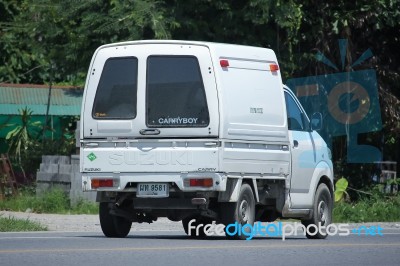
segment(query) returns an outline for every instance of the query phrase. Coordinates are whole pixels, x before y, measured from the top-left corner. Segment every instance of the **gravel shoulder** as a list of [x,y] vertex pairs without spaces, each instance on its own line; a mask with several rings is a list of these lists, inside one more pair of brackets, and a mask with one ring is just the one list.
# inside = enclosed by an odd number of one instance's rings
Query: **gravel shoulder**
[[[51,214],[43,214],[19,212],[0,211],[0,216],[8,218],[9,217],[13,217],[17,219],[26,219],[40,223],[42,225],[47,227],[49,231],[78,232],[101,232],[100,222],[98,215],[85,215]],[[152,224],[144,223],[141,224],[133,223],[132,231],[184,231],[180,222],[173,222],[165,218],[161,218]]]
[[[13,217],[19,219],[26,219],[37,222],[47,227],[49,231],[78,232],[101,232],[101,229],[98,215],[83,215],[43,214],[19,212],[0,211],[0,216],[5,217]],[[132,231],[184,231],[180,222],[173,222],[165,218],[161,218],[151,224],[143,223],[141,224],[133,223]],[[386,222],[382,223],[378,222],[374,223],[350,223],[350,228],[355,228],[364,225],[368,227],[380,225],[382,228],[393,229],[400,229],[400,220],[399,222],[389,223]]]

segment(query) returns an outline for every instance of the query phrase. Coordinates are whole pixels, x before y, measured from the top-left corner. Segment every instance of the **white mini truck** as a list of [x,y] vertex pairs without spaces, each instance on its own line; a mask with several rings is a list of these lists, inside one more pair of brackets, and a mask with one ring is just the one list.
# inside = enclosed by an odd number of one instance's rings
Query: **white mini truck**
[[[88,73],[84,92],[80,128],[82,186],[84,191],[97,191],[97,200],[100,204],[100,223],[104,234],[109,237],[125,237],[130,231],[132,222],[154,222],[159,217],[166,217],[173,221],[181,221],[187,234],[190,220],[195,219],[196,224],[223,223],[252,224],[256,221],[269,222],[279,218],[299,218],[304,225],[319,224],[326,226],[331,223],[333,203],[333,173],[330,150],[317,131],[322,125],[322,116],[318,112],[309,119],[296,97],[282,82],[279,67],[275,53],[271,49],[227,44],[187,41],[150,40],[118,43],[101,46],[94,53]],[[310,238],[326,238],[326,233],[317,230],[306,235]],[[243,234],[235,237],[243,239]]]

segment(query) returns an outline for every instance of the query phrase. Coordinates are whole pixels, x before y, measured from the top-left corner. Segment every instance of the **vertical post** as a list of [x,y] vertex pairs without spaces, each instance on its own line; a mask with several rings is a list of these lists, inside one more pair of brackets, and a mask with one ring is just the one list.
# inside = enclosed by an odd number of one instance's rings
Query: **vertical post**
[[42,143],[44,145],[45,136],[47,129],[48,123],[49,107],[50,109],[51,97],[52,86],[53,78],[53,64],[51,64],[50,69],[50,79],[49,86],[48,97],[46,113],[45,118],[45,123],[43,128]]

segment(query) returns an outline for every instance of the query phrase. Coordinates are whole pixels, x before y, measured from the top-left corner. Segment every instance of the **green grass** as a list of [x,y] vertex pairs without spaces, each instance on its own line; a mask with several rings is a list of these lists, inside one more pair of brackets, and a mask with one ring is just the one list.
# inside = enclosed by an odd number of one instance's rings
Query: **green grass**
[[36,196],[35,189],[31,187],[21,189],[18,196],[8,197],[6,200],[0,201],[0,210],[17,211],[24,212],[29,209],[31,212],[40,213],[72,214],[98,214],[98,204],[82,200],[79,200],[75,206],[71,207],[69,198],[63,191],[56,189],[50,191],[43,194],[39,196]]
[[98,214],[99,208],[99,207],[98,203],[90,202],[82,199],[77,202],[77,203],[74,207],[70,209],[70,213],[75,214]]
[[389,196],[385,195],[373,194],[373,197],[367,197],[363,198],[356,202],[341,202],[337,203],[333,211],[333,218],[334,222],[394,222],[400,222],[400,194],[395,196]]
[[13,217],[1,217],[0,215],[0,232],[11,232],[32,231],[47,231],[47,228],[36,222],[30,221],[27,219],[25,220],[21,219],[17,219]]

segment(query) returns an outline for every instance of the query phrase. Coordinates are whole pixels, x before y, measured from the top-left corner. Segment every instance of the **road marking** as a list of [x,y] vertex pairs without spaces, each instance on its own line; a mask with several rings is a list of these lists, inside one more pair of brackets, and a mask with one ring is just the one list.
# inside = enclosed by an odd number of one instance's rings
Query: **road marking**
[[118,252],[123,251],[171,251],[182,250],[221,249],[260,249],[283,248],[293,248],[316,247],[318,248],[335,247],[400,247],[400,243],[390,243],[386,244],[372,243],[349,244],[345,243],[339,243],[337,244],[327,244],[323,245],[319,244],[291,244],[269,245],[235,245],[213,246],[188,246],[166,247],[139,247],[117,248],[89,248],[57,249],[20,249],[4,250],[0,250],[0,254],[30,253],[50,253],[55,252],[59,253],[80,252],[107,252],[114,251]]

